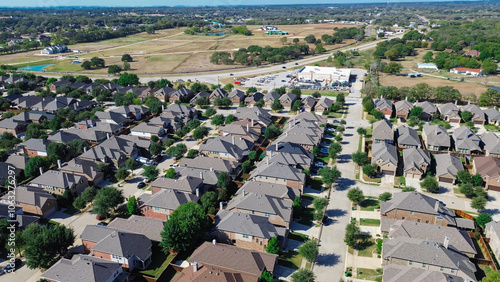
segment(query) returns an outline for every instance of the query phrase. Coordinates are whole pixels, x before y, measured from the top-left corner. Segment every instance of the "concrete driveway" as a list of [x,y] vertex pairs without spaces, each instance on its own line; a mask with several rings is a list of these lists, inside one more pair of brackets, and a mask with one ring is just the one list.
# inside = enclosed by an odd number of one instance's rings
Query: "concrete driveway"
[[405,180],[406,186],[415,188],[419,191],[421,191],[420,183],[420,179],[410,178],[405,178]]

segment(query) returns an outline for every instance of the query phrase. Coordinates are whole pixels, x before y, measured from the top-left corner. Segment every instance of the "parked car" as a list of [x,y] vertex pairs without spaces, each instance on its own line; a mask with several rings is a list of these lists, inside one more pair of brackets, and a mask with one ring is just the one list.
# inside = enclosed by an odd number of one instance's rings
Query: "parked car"
[[326,131],[331,132],[336,132],[336,129],[331,127],[326,129],[328,130]]
[[142,181],[138,183],[137,186],[138,189],[141,189],[146,186],[146,183]]
[[295,61],[295,65],[298,65],[297,61],[296,63]]
[[320,153],[326,154],[330,153],[329,152],[328,148],[320,148]]
[[102,220],[103,218],[103,216],[99,215],[97,215],[96,218],[98,220]]
[[329,139],[334,138],[332,135],[326,134],[324,137],[324,138]]
[[179,167],[179,164],[171,164],[170,167],[172,168]]
[[18,268],[22,265],[22,261],[19,259],[15,259],[14,264],[10,263],[3,269],[4,273],[7,273],[12,272]]
[[230,76],[233,76],[235,74],[231,73],[230,72]]
[[314,161],[314,165],[317,167],[322,168],[320,167],[325,167],[326,165],[326,164],[320,161],[316,161],[315,163]]
[[285,67],[287,66],[282,66],[283,69],[287,68]]
[[318,173],[318,170],[320,169],[316,168],[312,168],[311,167],[310,172],[314,174]]
[[100,226],[107,226],[108,224],[104,222],[99,222],[95,225]]

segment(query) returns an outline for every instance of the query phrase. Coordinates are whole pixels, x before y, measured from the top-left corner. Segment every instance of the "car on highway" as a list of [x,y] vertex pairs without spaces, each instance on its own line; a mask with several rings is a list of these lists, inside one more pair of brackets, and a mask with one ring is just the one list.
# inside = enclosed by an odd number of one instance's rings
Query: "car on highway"
[[329,152],[328,148],[320,148],[320,153],[326,154],[330,153]]
[[230,73],[230,76],[234,76],[234,74],[232,73]]
[[137,186],[138,189],[141,189],[146,186],[146,183],[141,181],[141,182],[138,183]]
[[314,165],[317,167],[321,168],[326,166],[326,164],[320,161],[316,161],[315,163],[314,161]]

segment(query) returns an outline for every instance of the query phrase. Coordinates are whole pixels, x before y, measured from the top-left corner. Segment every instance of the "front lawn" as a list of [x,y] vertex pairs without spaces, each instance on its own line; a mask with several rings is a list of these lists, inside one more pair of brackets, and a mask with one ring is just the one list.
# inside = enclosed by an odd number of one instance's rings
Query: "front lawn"
[[376,247],[376,243],[374,239],[371,236],[367,235],[363,235],[363,237],[358,244],[358,256],[367,257],[373,257],[373,252],[375,251]]
[[289,232],[288,236],[286,236],[290,239],[295,240],[301,242],[305,242],[309,240],[307,235],[296,232]]
[[152,261],[151,263],[146,270],[139,270],[138,273],[148,276],[156,278],[158,278],[163,272],[167,267],[174,257],[174,255],[170,254],[168,256],[159,248],[153,251],[152,257]]
[[278,265],[284,266],[292,269],[296,270],[300,268],[302,263],[302,259],[303,259],[298,252],[294,251],[288,251],[290,252],[283,253],[279,256],[278,261]]
[[376,209],[380,208],[380,204],[378,200],[372,199],[367,199],[363,201],[360,204],[361,211],[373,211]]
[[381,221],[378,219],[376,219],[360,218],[360,225],[363,226],[380,226]]
[[380,272],[376,272],[378,271],[374,269],[361,268],[358,268],[357,271],[357,279],[361,279],[375,281],[381,281],[382,276],[381,271]]
[[323,182],[322,182],[321,178],[319,178],[315,177],[317,178],[312,178],[310,182],[310,184],[311,188],[315,190],[319,190],[319,191],[321,190],[323,186]]
[[314,208],[294,208],[293,216],[295,219],[299,219],[298,223],[308,226],[312,226],[313,225],[314,217]]
[[494,131],[496,132],[500,131],[500,127],[492,124],[487,124],[483,126],[485,127],[484,128],[488,131]]
[[72,206],[69,207],[62,212],[69,215],[73,215],[80,211],[80,210],[77,209]]

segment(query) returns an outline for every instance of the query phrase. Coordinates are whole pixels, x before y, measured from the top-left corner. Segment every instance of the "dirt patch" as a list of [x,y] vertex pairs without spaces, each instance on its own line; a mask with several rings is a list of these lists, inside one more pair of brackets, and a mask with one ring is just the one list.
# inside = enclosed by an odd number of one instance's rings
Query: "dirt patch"
[[451,86],[455,88],[464,96],[472,94],[478,96],[487,90],[487,87],[474,83],[452,81],[431,77],[425,76],[418,78],[414,78],[391,76],[387,76],[385,77],[381,77],[380,80],[381,85],[387,86],[406,87],[411,87],[419,83],[426,83],[433,87],[444,86]]

